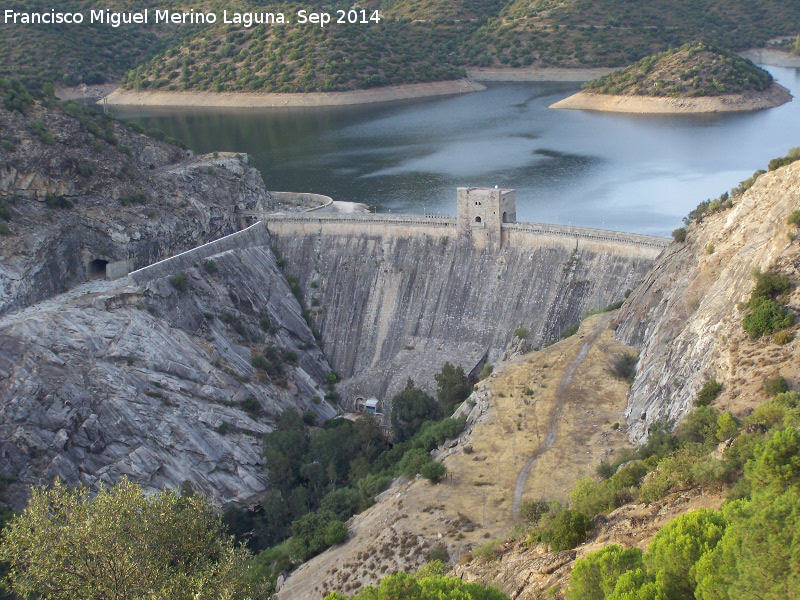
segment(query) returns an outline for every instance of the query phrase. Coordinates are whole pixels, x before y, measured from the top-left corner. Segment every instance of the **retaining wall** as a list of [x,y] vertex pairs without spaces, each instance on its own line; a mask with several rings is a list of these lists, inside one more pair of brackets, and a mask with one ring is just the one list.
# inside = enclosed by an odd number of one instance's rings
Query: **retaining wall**
[[269,245],[270,238],[265,223],[261,221],[245,229],[226,236],[127,274],[129,278],[134,283],[141,284],[156,279],[170,276],[189,268],[199,261],[219,253],[235,249],[261,245]]

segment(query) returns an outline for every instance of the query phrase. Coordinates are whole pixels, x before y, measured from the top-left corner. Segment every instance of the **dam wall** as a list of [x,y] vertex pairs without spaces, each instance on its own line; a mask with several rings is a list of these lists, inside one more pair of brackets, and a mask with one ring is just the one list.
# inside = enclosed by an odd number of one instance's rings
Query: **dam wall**
[[643,279],[658,248],[551,234],[545,235],[510,228],[510,241],[498,251],[478,247],[459,237],[450,219],[401,218],[335,221],[316,217],[301,220],[271,219],[267,222],[274,246],[286,261],[285,272],[298,280],[315,328],[320,332],[326,356],[332,366],[345,380],[339,388],[344,400],[359,395],[387,400],[403,388],[408,377],[430,392],[436,388],[433,377],[446,361],[464,366],[466,373],[487,353],[491,363],[503,352],[518,326],[529,328],[531,348],[559,338],[564,329],[581,318],[582,313],[622,300],[625,290],[635,288]]
[[[306,215],[258,215],[268,223],[270,232],[279,235],[319,235],[342,236],[367,235],[389,238],[426,237],[465,239],[463,232],[459,231],[456,218],[409,215],[362,214],[350,215],[322,214]],[[518,248],[561,247],[571,249],[579,248],[623,256],[653,259],[670,243],[667,238],[571,226],[531,223],[502,223],[501,228],[501,247],[512,246]],[[474,225],[470,234],[481,228]],[[485,245],[472,243],[479,248]]]

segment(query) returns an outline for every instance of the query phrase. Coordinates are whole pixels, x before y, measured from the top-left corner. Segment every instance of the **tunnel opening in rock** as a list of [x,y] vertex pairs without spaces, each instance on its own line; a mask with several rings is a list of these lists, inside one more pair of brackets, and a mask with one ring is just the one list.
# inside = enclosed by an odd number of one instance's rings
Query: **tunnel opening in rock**
[[481,217],[480,216],[476,216],[475,221],[475,223],[481,223],[482,221]]
[[94,259],[88,263],[87,276],[90,279],[102,279],[106,278],[106,268],[108,264],[108,261],[100,259]]

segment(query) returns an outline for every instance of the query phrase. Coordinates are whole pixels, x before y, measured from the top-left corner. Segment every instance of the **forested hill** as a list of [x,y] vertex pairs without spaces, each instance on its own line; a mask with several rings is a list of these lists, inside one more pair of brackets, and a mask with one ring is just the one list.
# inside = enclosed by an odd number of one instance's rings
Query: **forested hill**
[[[559,67],[624,66],[652,54],[696,40],[734,50],[759,46],[778,36],[796,35],[800,16],[800,3],[783,0],[550,0],[365,0],[357,5],[369,14],[379,9],[380,23],[311,25],[297,23],[296,11],[329,11],[336,21],[336,11],[353,9],[352,2],[333,0],[316,6],[287,3],[265,5],[241,0],[229,2],[195,0],[131,3],[125,0],[110,0],[103,8],[138,10],[146,8],[216,11],[284,12],[289,22],[285,25],[257,26],[225,25],[220,18],[215,25],[146,26],[26,26],[3,24],[0,28],[0,74],[19,76],[32,88],[45,81],[67,84],[125,80],[126,87],[169,90],[328,91],[457,78],[469,67]],[[84,0],[54,0],[56,10],[85,10],[97,7]],[[11,0],[0,0],[0,9],[12,8]]]

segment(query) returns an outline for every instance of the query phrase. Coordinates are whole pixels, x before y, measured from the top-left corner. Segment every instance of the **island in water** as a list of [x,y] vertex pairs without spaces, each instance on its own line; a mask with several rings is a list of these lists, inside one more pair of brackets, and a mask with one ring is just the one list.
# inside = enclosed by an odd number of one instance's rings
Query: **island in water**
[[610,112],[645,113],[696,113],[749,111],[775,107],[791,101],[792,97],[788,90],[774,81],[771,75],[748,60],[730,51],[702,43],[692,43],[647,57],[629,66],[584,84],[582,91],[553,104],[550,108],[595,110]]

